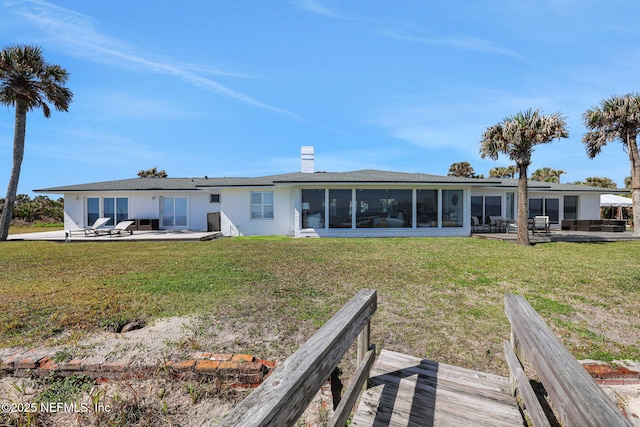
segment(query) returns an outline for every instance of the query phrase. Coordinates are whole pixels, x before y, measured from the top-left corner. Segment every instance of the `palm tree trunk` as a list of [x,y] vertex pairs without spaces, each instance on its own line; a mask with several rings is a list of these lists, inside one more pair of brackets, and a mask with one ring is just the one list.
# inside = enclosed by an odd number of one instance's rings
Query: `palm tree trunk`
[[527,167],[525,166],[519,165],[518,195],[518,245],[530,245],[528,230],[528,194],[527,171]]
[[636,137],[635,133],[627,136],[627,147],[631,165],[632,193],[632,205],[633,225],[634,229],[633,234],[635,236],[640,236],[640,157],[637,145]]
[[21,167],[24,155],[26,124],[27,103],[26,100],[18,99],[16,103],[16,107],[14,131],[14,139],[13,162],[12,169],[2,213],[0,220],[0,241],[7,241],[9,227],[12,217],[13,208],[16,197]]

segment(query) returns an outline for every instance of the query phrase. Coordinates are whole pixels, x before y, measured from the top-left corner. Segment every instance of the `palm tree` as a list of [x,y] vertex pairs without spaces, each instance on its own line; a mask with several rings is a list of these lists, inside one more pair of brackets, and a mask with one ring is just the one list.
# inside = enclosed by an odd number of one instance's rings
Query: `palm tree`
[[514,178],[517,172],[517,168],[513,165],[506,167],[498,167],[492,168],[489,172],[489,178]]
[[141,170],[137,172],[138,177],[143,178],[167,178],[168,176],[165,170],[162,170],[158,171],[157,167],[154,167],[147,170]]
[[631,189],[632,185],[632,180],[631,176],[628,176],[624,178],[624,184],[626,189]]
[[552,169],[548,167],[545,167],[535,170],[531,176],[531,180],[545,182],[560,183],[560,175],[566,173],[565,171],[558,169]]
[[615,96],[601,101],[600,105],[586,111],[583,115],[583,121],[588,130],[582,139],[589,157],[594,158],[607,143],[615,141],[621,142],[629,157],[631,166],[631,179],[634,232],[634,236],[640,236],[640,158],[636,138],[640,128],[640,94],[634,93],[621,96]]
[[584,182],[578,181],[573,183],[576,185],[581,185],[597,187],[606,188],[613,188],[611,189],[617,188],[617,184],[610,178],[606,177],[587,177]]
[[59,66],[46,63],[39,47],[17,45],[5,47],[0,53],[0,104],[16,107],[14,130],[13,164],[4,205],[0,219],[0,241],[6,240],[13,210],[24,152],[27,112],[37,108],[42,108],[45,117],[50,117],[51,111],[48,103],[52,104],[58,111],[67,111],[73,96],[71,91],[64,86],[69,77],[66,70]]
[[506,118],[501,122],[486,129],[481,140],[480,154],[482,158],[488,157],[496,161],[500,154],[505,154],[515,163],[519,173],[518,184],[518,243],[522,245],[529,245],[528,224],[528,199],[527,170],[531,162],[531,157],[533,150],[536,145],[549,143],[557,138],[568,138],[565,118],[559,113],[548,115],[542,115],[540,110],[533,110],[529,109]]
[[469,178],[475,176],[475,172],[473,168],[469,162],[464,161],[462,162],[458,162],[451,164],[448,172],[448,176],[465,177]]

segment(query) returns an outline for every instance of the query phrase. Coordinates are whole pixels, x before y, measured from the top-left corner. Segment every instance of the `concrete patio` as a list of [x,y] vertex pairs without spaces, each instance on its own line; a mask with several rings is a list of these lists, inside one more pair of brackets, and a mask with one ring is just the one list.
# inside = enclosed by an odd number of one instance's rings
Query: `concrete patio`
[[[132,235],[126,234],[114,236],[105,235],[97,236],[86,236],[75,233],[68,241],[64,230],[18,234],[9,234],[8,241],[26,241],[89,242],[138,241],[198,241],[211,240],[223,237],[220,232],[204,232],[181,230],[134,231]],[[640,240],[638,237],[634,237],[632,231],[618,232],[592,232],[560,230],[552,228],[548,236],[541,233],[530,234],[530,243],[563,242],[608,242]],[[473,233],[471,237],[513,242],[517,242],[517,234],[501,232],[499,233]]]
[[[538,243],[557,242],[612,242],[621,241],[640,240],[638,237],[634,237],[632,231],[616,232],[607,232],[597,231],[591,232],[562,230],[558,228],[551,228],[550,233],[547,235],[540,233],[533,234],[529,231],[529,237],[532,244]],[[500,233],[473,233],[471,237],[516,242],[518,234],[502,232]]]
[[178,240],[185,241],[193,241],[212,240],[223,236],[220,232],[202,232],[183,230],[164,230],[142,231],[134,231],[131,235],[127,233],[120,235],[111,236],[107,235],[95,236],[86,236],[76,233],[69,237],[64,230],[18,234],[10,234],[7,240],[12,241],[46,241],[69,242],[103,242],[126,241],[174,241]]

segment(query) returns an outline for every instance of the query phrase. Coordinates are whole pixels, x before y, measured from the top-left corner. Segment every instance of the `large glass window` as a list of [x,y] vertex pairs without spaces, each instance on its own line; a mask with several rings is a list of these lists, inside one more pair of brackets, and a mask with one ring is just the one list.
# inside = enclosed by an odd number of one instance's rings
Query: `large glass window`
[[578,196],[564,196],[564,210],[563,208],[564,219],[578,219],[577,211],[578,203]]
[[161,202],[162,216],[162,227],[187,227],[187,197],[163,197]]
[[96,220],[96,219],[100,217],[100,198],[87,198],[87,226],[92,225]]
[[438,227],[438,190],[416,190],[417,227]]
[[125,220],[129,218],[128,209],[128,198],[103,198],[103,207],[104,217],[110,218],[109,222],[106,225],[114,226],[120,222]]
[[110,218],[106,225],[113,226],[116,224],[115,219],[115,199],[113,198],[104,198],[103,201],[103,207],[104,217]]
[[251,202],[251,206],[250,211],[251,219],[274,219],[274,202],[273,191],[267,191],[265,192],[251,192],[250,198]]
[[352,189],[334,189],[329,191],[329,228],[351,228],[352,224]]
[[477,218],[480,224],[484,223],[484,196],[471,196],[471,216]]
[[485,217],[493,216],[498,217],[502,217],[502,200],[501,196],[485,196]]
[[324,228],[325,224],[325,189],[302,189],[301,206],[302,210],[301,223],[302,228]]
[[555,198],[547,198],[543,201],[545,201],[545,215],[549,216],[549,222],[555,224],[559,223],[559,199]]
[[442,227],[463,227],[463,190],[442,190]]
[[356,190],[356,227],[361,228],[393,228],[412,227],[412,190]]
[[[489,216],[499,217],[503,217],[502,208],[502,196],[471,196],[471,216],[475,216],[478,220],[480,224],[490,224]],[[509,211],[508,206],[509,199],[507,198],[507,211]],[[513,195],[513,193],[508,193],[507,196],[510,194]],[[513,215],[513,209],[510,214]],[[507,213],[507,217],[509,218],[509,213]]]
[[538,216],[543,215],[543,199],[541,198],[530,198],[529,201],[529,218],[533,218],[534,216]]
[[552,223],[559,223],[559,199],[555,198],[529,198],[529,218],[533,218],[535,216],[540,216],[542,215],[549,216],[549,221]]

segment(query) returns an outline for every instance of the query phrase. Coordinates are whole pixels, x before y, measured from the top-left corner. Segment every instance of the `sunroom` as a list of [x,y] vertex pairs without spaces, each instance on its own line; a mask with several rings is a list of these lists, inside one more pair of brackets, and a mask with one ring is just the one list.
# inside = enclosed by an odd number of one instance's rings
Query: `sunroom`
[[302,188],[299,192],[299,206],[296,230],[296,237],[328,237],[393,236],[468,235],[468,219],[466,214],[470,192],[469,188],[435,188],[431,187],[409,188],[401,186],[377,186],[355,185],[348,186],[313,188]]

